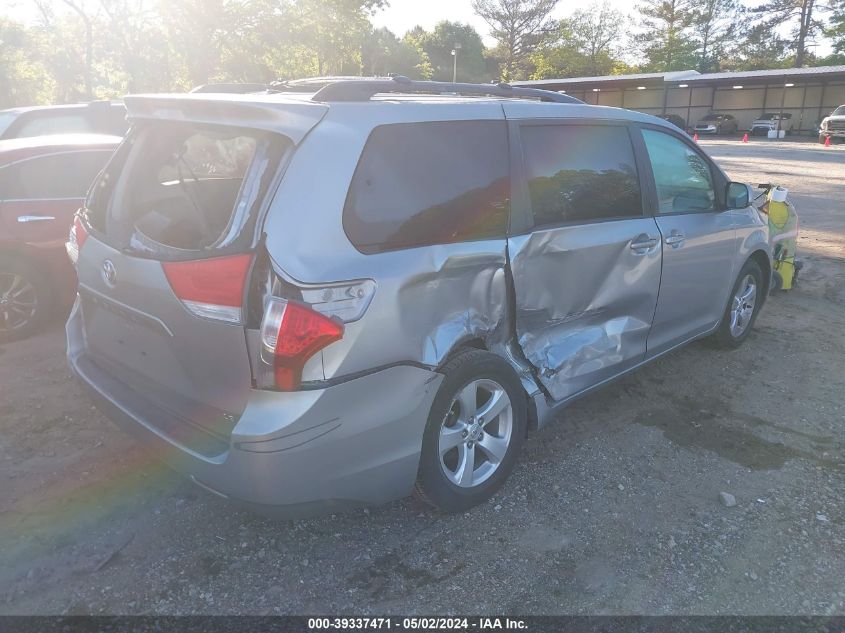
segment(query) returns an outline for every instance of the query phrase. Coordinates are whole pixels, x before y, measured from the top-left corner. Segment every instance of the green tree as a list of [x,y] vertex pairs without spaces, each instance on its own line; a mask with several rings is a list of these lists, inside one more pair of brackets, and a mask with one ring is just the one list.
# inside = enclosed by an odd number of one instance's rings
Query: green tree
[[418,79],[427,79],[431,77],[432,69],[427,55],[418,43],[408,39],[400,39],[387,28],[381,28],[373,30],[364,42],[362,49],[362,56],[363,74],[371,76],[385,76],[390,73],[394,73]]
[[488,23],[491,29],[491,34],[496,40],[498,44],[497,56],[501,58],[501,78],[507,81],[517,78],[527,71],[522,66],[534,50],[555,29],[550,15],[559,0],[472,0],[473,10]]
[[556,77],[592,76],[611,74],[618,63],[617,57],[625,17],[605,2],[592,4],[585,10],[578,10],[570,17],[560,20],[555,30],[544,45],[537,48],[530,58],[534,68],[531,78],[538,79]]
[[431,78],[440,81],[452,81],[454,66],[453,50],[458,51],[457,71],[459,81],[474,82],[484,82],[490,80],[484,55],[485,49],[481,36],[471,25],[454,22],[442,21],[437,24],[432,32],[427,32],[418,26],[407,33],[405,39],[420,46],[427,56],[431,66]]
[[728,53],[731,49],[735,49],[735,42],[740,32],[740,27],[745,18],[743,8],[737,0],[692,0],[692,25],[694,33],[696,65],[696,69],[701,73],[718,71],[720,62]]
[[592,75],[601,75],[610,73],[620,46],[626,17],[620,12],[614,9],[606,2],[594,3],[585,10],[579,10],[575,11],[569,21],[571,30],[578,40],[580,50],[585,57],[587,62],[584,70]]
[[41,43],[37,39],[40,33],[33,29],[27,30],[21,25],[4,18],[0,18],[0,109],[20,105],[45,102],[52,96],[53,82],[48,71],[41,62],[38,56],[31,53],[40,50]]
[[838,0],[834,5],[833,13],[830,19],[828,27],[825,31],[825,35],[830,38],[834,51],[827,61],[832,64],[841,64],[845,63],[845,0]]
[[759,17],[759,22],[755,28],[775,32],[784,27],[789,27],[791,36],[787,42],[789,51],[793,54],[793,67],[803,67],[807,60],[807,42],[823,32],[824,24],[819,18],[819,14],[825,12],[830,8],[825,4],[819,3],[815,0],[771,0],[751,10]]
[[764,24],[756,23],[742,37],[737,48],[736,55],[722,61],[721,66],[722,70],[758,70],[788,67],[792,65],[788,54],[789,45],[788,41]]
[[294,4],[294,15],[297,25],[297,36],[302,46],[309,51],[312,57],[312,73],[317,75],[338,74],[359,74],[361,70],[360,52],[363,43],[371,28],[369,17],[373,11],[383,6],[385,0],[297,0]]
[[689,0],[644,0],[637,8],[641,16],[642,31],[636,36],[636,41],[640,46],[646,61],[644,70],[656,72],[666,72],[687,69],[695,65],[695,55],[696,45],[691,30],[695,15]]

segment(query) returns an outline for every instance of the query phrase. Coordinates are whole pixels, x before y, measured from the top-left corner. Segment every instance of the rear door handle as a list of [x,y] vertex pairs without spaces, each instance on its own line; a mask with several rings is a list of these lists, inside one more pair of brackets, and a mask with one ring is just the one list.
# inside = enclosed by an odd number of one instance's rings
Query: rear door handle
[[630,246],[631,250],[638,254],[645,254],[655,247],[659,244],[659,240],[646,234],[640,234],[631,241]]
[[673,248],[677,248],[685,242],[686,238],[684,234],[677,231],[673,231],[670,235],[665,238],[665,243],[673,247]]

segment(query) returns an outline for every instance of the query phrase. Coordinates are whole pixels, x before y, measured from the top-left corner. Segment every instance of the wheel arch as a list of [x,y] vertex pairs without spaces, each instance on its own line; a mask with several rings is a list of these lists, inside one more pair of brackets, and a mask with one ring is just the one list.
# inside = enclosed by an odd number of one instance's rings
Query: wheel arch
[[763,298],[767,297],[771,288],[772,280],[772,265],[768,254],[763,249],[758,249],[751,253],[747,261],[755,261],[761,269],[763,273],[763,281],[764,287]]

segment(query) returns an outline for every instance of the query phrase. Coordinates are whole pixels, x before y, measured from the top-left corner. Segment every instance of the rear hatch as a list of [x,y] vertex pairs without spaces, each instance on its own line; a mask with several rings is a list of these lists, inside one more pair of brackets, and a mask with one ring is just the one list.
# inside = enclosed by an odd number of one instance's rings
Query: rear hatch
[[[94,186],[77,225],[79,248],[78,272],[85,361],[95,366],[111,385],[118,384],[151,405],[148,411],[158,411],[225,440],[245,407],[253,378],[246,340],[249,328],[257,328],[249,297],[261,297],[262,261],[260,250],[262,218],[294,147],[324,115],[325,107],[317,104],[238,101],[238,97],[187,96],[170,98],[131,97],[126,100],[133,127],[117,154]],[[113,385],[108,391],[119,401]]]

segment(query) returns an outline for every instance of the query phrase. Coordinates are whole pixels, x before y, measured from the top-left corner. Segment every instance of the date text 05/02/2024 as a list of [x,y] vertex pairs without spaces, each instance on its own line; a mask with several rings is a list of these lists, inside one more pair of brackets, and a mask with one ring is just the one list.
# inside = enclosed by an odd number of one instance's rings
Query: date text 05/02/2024
[[459,617],[327,617],[320,618],[308,618],[307,625],[309,630],[407,630],[453,630],[460,631],[477,630],[481,631],[492,630],[525,630],[529,627],[524,620],[504,617],[479,617],[475,618]]

